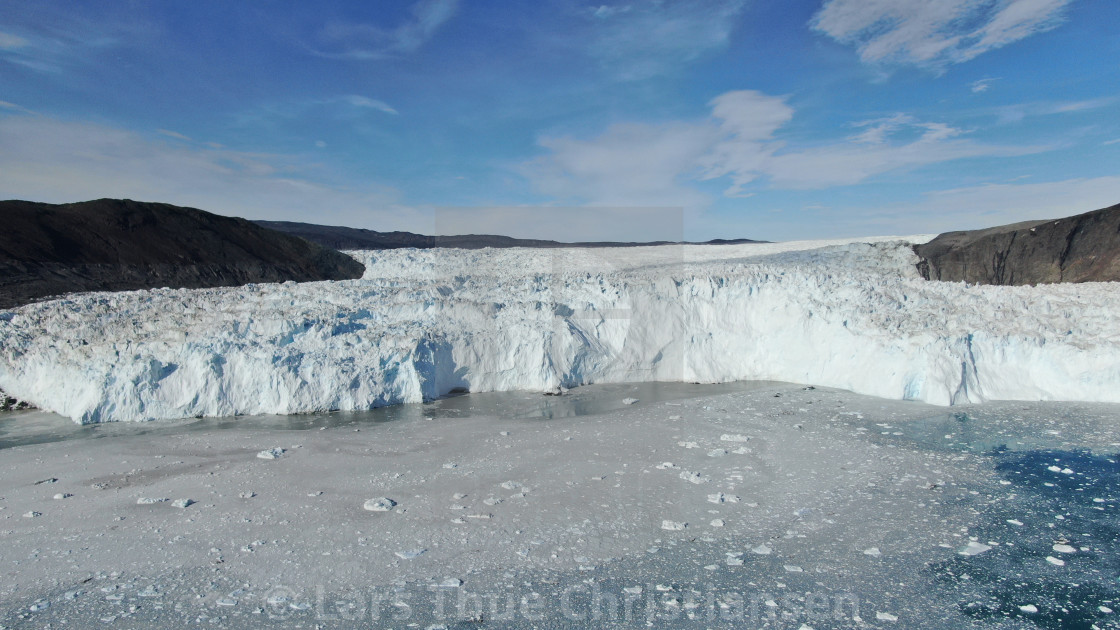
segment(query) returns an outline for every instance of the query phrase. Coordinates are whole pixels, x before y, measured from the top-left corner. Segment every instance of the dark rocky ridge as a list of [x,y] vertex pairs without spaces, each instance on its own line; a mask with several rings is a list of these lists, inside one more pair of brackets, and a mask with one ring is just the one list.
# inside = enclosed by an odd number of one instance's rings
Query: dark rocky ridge
[[1120,204],[1111,207],[1057,220],[1032,221],[973,231],[951,232],[940,235],[928,243],[913,247],[920,260],[917,268],[926,279],[1000,285],[1026,285],[1067,282],[1093,282],[1120,281]]
[[[624,247],[677,244],[670,241],[638,242],[582,242],[568,243],[550,240],[522,239],[497,235],[474,235],[430,236],[407,232],[380,232],[371,230],[283,221],[255,221],[261,226],[301,237],[324,246],[338,249],[457,248],[461,249],[504,248],[520,247],[533,248],[590,247]],[[698,244],[737,244],[766,242],[746,239],[718,239]]]
[[294,236],[270,230],[243,219],[217,215],[197,209],[128,200],[101,199],[93,201],[59,205],[21,201],[0,201],[0,308],[10,308],[52,296],[81,291],[130,290],[162,287],[199,288],[268,282],[358,279],[364,272],[364,266],[348,256]]

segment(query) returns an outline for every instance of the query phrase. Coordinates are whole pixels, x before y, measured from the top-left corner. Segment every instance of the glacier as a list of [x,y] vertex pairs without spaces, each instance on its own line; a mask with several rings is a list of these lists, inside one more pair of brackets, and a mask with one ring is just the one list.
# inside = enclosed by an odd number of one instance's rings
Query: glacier
[[1120,401],[1120,291],[1114,282],[1008,288],[925,281],[918,276],[911,245],[929,239],[925,236],[765,244],[584,249],[389,250],[347,252],[367,266],[359,280],[80,294],[0,312],[0,390],[81,423],[361,409],[433,399],[454,391],[555,390],[593,383],[652,381],[709,382],[775,380],[839,388],[885,398],[915,400],[941,405],[1001,400]]

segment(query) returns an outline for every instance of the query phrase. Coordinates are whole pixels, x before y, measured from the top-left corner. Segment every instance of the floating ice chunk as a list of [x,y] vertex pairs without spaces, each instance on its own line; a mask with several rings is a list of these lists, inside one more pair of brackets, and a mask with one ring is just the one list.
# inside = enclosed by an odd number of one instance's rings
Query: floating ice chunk
[[1056,566],[1063,566],[1066,564],[1065,561],[1051,556],[1047,556],[1046,561]]
[[628,397],[629,398],[623,398],[622,403],[626,405],[632,405],[640,401],[636,398],[632,398]]
[[687,523],[669,520],[663,520],[661,525],[661,529],[671,531],[681,531],[687,528]]
[[435,586],[436,588],[445,589],[456,589],[460,587],[463,583],[461,579],[455,578],[447,578]]
[[150,505],[162,503],[171,501],[169,498],[162,498],[142,497],[137,499],[136,503],[139,505]]
[[638,595],[642,594],[643,590],[643,586],[634,586],[632,587],[625,587],[623,590],[625,593],[633,595]]
[[1059,543],[1052,546],[1053,551],[1061,553],[1074,553],[1078,550],[1076,548],[1067,544],[1061,544]]
[[1017,526],[1022,526],[1023,524],[1024,523],[1016,519],[1007,519],[1006,522],[1012,525]]
[[708,494],[707,497],[708,502],[718,504],[727,502],[728,503],[737,503],[740,501],[740,497],[736,495],[727,495],[721,492],[712,494]]
[[418,557],[424,554],[426,551],[426,549],[414,549],[394,552],[396,556],[402,559],[410,560]]
[[761,544],[751,549],[751,552],[758,555],[767,555],[771,554],[772,550],[770,547],[765,544]]
[[1038,608],[1032,604],[1023,605],[1019,606],[1019,609],[1023,612],[1030,614],[1038,613]]
[[862,551],[866,555],[874,557],[880,557],[881,553],[878,547],[871,547]]
[[971,540],[967,545],[958,552],[960,555],[969,556],[973,556],[978,555],[990,550],[991,546]]
[[739,434],[723,434],[719,437],[721,441],[730,442],[746,442],[752,439],[748,436],[746,436]]
[[368,500],[364,503],[363,508],[368,511],[381,512],[386,512],[392,510],[397,504],[397,502],[391,499],[385,497],[381,497]]
[[500,484],[500,487],[507,490],[515,490],[520,488],[524,486],[520,482],[512,481],[505,481]]
[[68,493],[58,493],[53,496],[53,499],[57,500],[61,500],[73,497],[75,495]]
[[258,452],[256,456],[261,459],[274,460],[279,458],[286,453],[286,449],[277,447],[274,448]]
[[698,472],[682,471],[679,475],[680,478],[689,482],[698,485],[710,482],[710,478]]
[[188,498],[184,498],[182,499],[177,499],[171,503],[172,507],[183,509],[192,505],[196,502]]
[[745,563],[740,557],[728,556],[725,560],[726,566],[741,566]]
[[692,449],[699,448],[699,444],[694,441],[680,441],[677,445],[687,449]]
[[1101,605],[1097,607],[1099,611],[1106,614],[1110,614],[1114,612],[1112,608],[1111,608],[1107,606]]
[[895,615],[887,612],[876,612],[876,620],[883,621],[896,622],[899,618]]
[[28,609],[32,612],[39,612],[48,609],[51,605],[49,601],[45,600],[41,600],[32,604]]
[[787,572],[795,573],[799,573],[803,572],[802,567],[795,565],[784,565],[783,569]]
[[713,449],[708,451],[707,456],[710,457],[721,457],[727,455],[728,451],[724,449]]
[[710,520],[710,526],[715,527],[724,527],[725,523],[723,519],[718,518]]
[[672,421],[676,421],[681,419],[681,415],[671,415],[667,418]]
[[671,462],[664,462],[655,466],[657,469],[662,470],[676,468],[677,466]]

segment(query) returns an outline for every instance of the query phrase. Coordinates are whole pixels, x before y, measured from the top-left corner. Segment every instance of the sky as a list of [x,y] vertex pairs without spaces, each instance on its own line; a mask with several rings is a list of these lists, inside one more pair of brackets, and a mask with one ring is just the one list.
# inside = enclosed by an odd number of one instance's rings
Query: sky
[[438,234],[487,233],[564,240],[799,239],[940,232],[1075,214],[1120,203],[1120,3],[1115,0],[543,0],[521,3],[486,0],[368,0],[304,2],[0,0],[0,197],[59,203],[107,197],[167,202],[234,216]]

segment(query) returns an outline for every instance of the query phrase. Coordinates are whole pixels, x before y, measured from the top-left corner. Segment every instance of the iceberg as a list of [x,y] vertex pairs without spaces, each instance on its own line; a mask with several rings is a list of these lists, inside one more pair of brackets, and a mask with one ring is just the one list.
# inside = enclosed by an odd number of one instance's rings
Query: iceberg
[[1120,291],[1111,283],[1003,287],[927,281],[919,278],[911,245],[928,237],[719,246],[670,246],[606,249],[396,250],[347,252],[367,266],[360,280],[81,294],[0,312],[0,390],[81,423],[361,409],[433,399],[453,391],[557,390],[592,383],[652,381],[716,382],[762,379],[826,386],[882,397],[948,405],[1000,399],[1120,402]]

